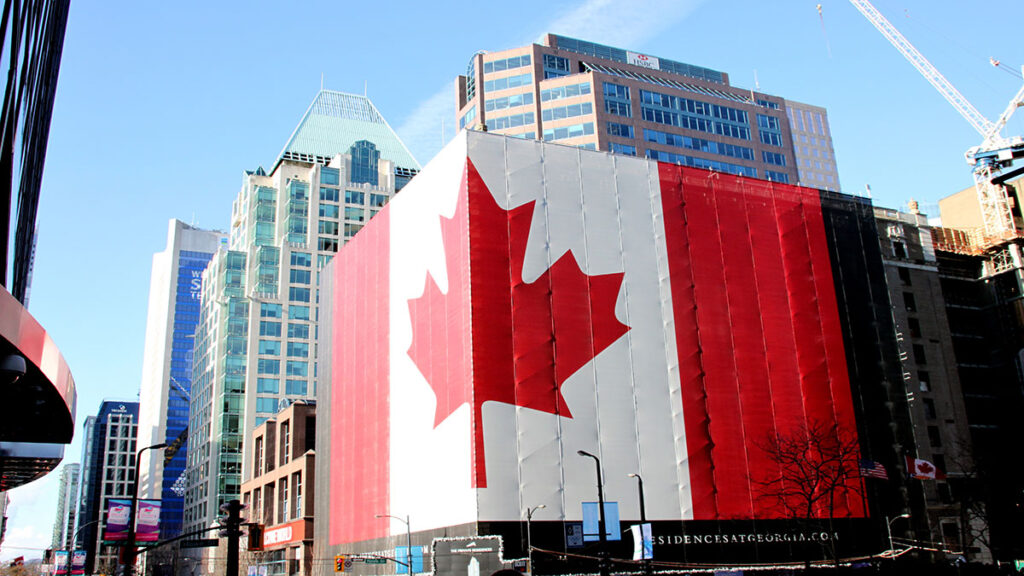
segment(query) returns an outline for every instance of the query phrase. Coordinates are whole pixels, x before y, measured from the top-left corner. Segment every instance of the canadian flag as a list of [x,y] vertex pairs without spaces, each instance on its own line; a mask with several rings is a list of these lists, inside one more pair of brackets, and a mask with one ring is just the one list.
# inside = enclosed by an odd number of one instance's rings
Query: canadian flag
[[[758,487],[780,473],[763,447],[767,438],[818,422],[856,430],[826,224],[818,191],[569,147],[475,132],[462,132],[338,254],[322,280],[321,338],[319,402],[329,407],[328,483],[316,487],[330,499],[329,544],[363,541],[388,535],[388,515],[411,517],[416,531],[479,522],[520,521],[525,509],[544,504],[535,519],[581,520],[581,502],[595,500],[595,462],[576,453],[582,449],[601,458],[607,499],[618,500],[622,518],[639,518],[631,472],[643,476],[648,518],[658,520],[775,518],[781,514],[760,496]],[[836,515],[864,516],[859,497],[838,505]]]
[[910,477],[916,479],[931,479],[936,480],[945,479],[946,475],[943,471],[938,469],[934,464],[926,460],[906,456],[907,468]]

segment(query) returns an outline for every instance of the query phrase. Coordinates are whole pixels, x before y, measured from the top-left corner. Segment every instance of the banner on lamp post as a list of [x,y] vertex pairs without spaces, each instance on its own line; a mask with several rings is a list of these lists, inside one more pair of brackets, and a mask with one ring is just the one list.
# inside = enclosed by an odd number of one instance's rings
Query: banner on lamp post
[[161,503],[161,500],[147,500],[138,500],[138,507],[136,515],[136,541],[141,542],[155,542],[159,540]]
[[107,499],[107,516],[106,525],[103,532],[103,541],[122,541],[127,540],[129,527],[131,504],[131,499]]

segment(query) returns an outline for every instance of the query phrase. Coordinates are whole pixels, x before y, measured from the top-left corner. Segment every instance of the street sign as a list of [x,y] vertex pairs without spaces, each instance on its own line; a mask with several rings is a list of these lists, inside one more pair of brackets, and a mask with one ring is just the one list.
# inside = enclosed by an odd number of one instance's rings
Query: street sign
[[215,539],[208,539],[186,540],[181,543],[181,548],[192,548],[215,547],[219,545],[219,539],[213,538]]
[[388,561],[387,560],[386,558],[365,558],[364,561],[367,564],[384,564]]

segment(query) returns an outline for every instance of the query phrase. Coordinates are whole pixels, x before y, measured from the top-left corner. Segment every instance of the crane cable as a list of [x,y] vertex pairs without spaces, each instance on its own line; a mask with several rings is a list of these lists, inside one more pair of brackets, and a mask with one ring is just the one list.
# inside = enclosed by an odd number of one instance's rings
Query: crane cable
[[832,56],[830,45],[825,26],[823,15],[822,6],[821,4],[817,4],[816,8],[818,13],[822,31],[825,40],[828,56],[830,60]]

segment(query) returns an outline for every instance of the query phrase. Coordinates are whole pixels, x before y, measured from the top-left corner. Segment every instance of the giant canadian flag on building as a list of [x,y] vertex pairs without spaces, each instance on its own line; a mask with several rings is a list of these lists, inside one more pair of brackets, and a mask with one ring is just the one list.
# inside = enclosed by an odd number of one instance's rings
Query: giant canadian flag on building
[[[787,434],[814,422],[856,429],[832,268],[818,191],[569,147],[464,131],[335,257],[329,283],[330,351],[320,351],[330,389],[330,453],[320,458],[330,469],[330,505],[330,544],[362,541],[388,535],[388,514],[412,517],[415,531],[478,522],[520,521],[526,508],[545,504],[534,519],[580,520],[581,502],[596,500],[594,461],[576,454],[583,449],[602,458],[606,499],[618,501],[622,518],[639,518],[633,472],[643,476],[649,520],[774,519],[780,512],[758,496],[758,486],[780,473],[762,446],[773,433]],[[859,497],[838,505],[837,516],[864,516]]]

